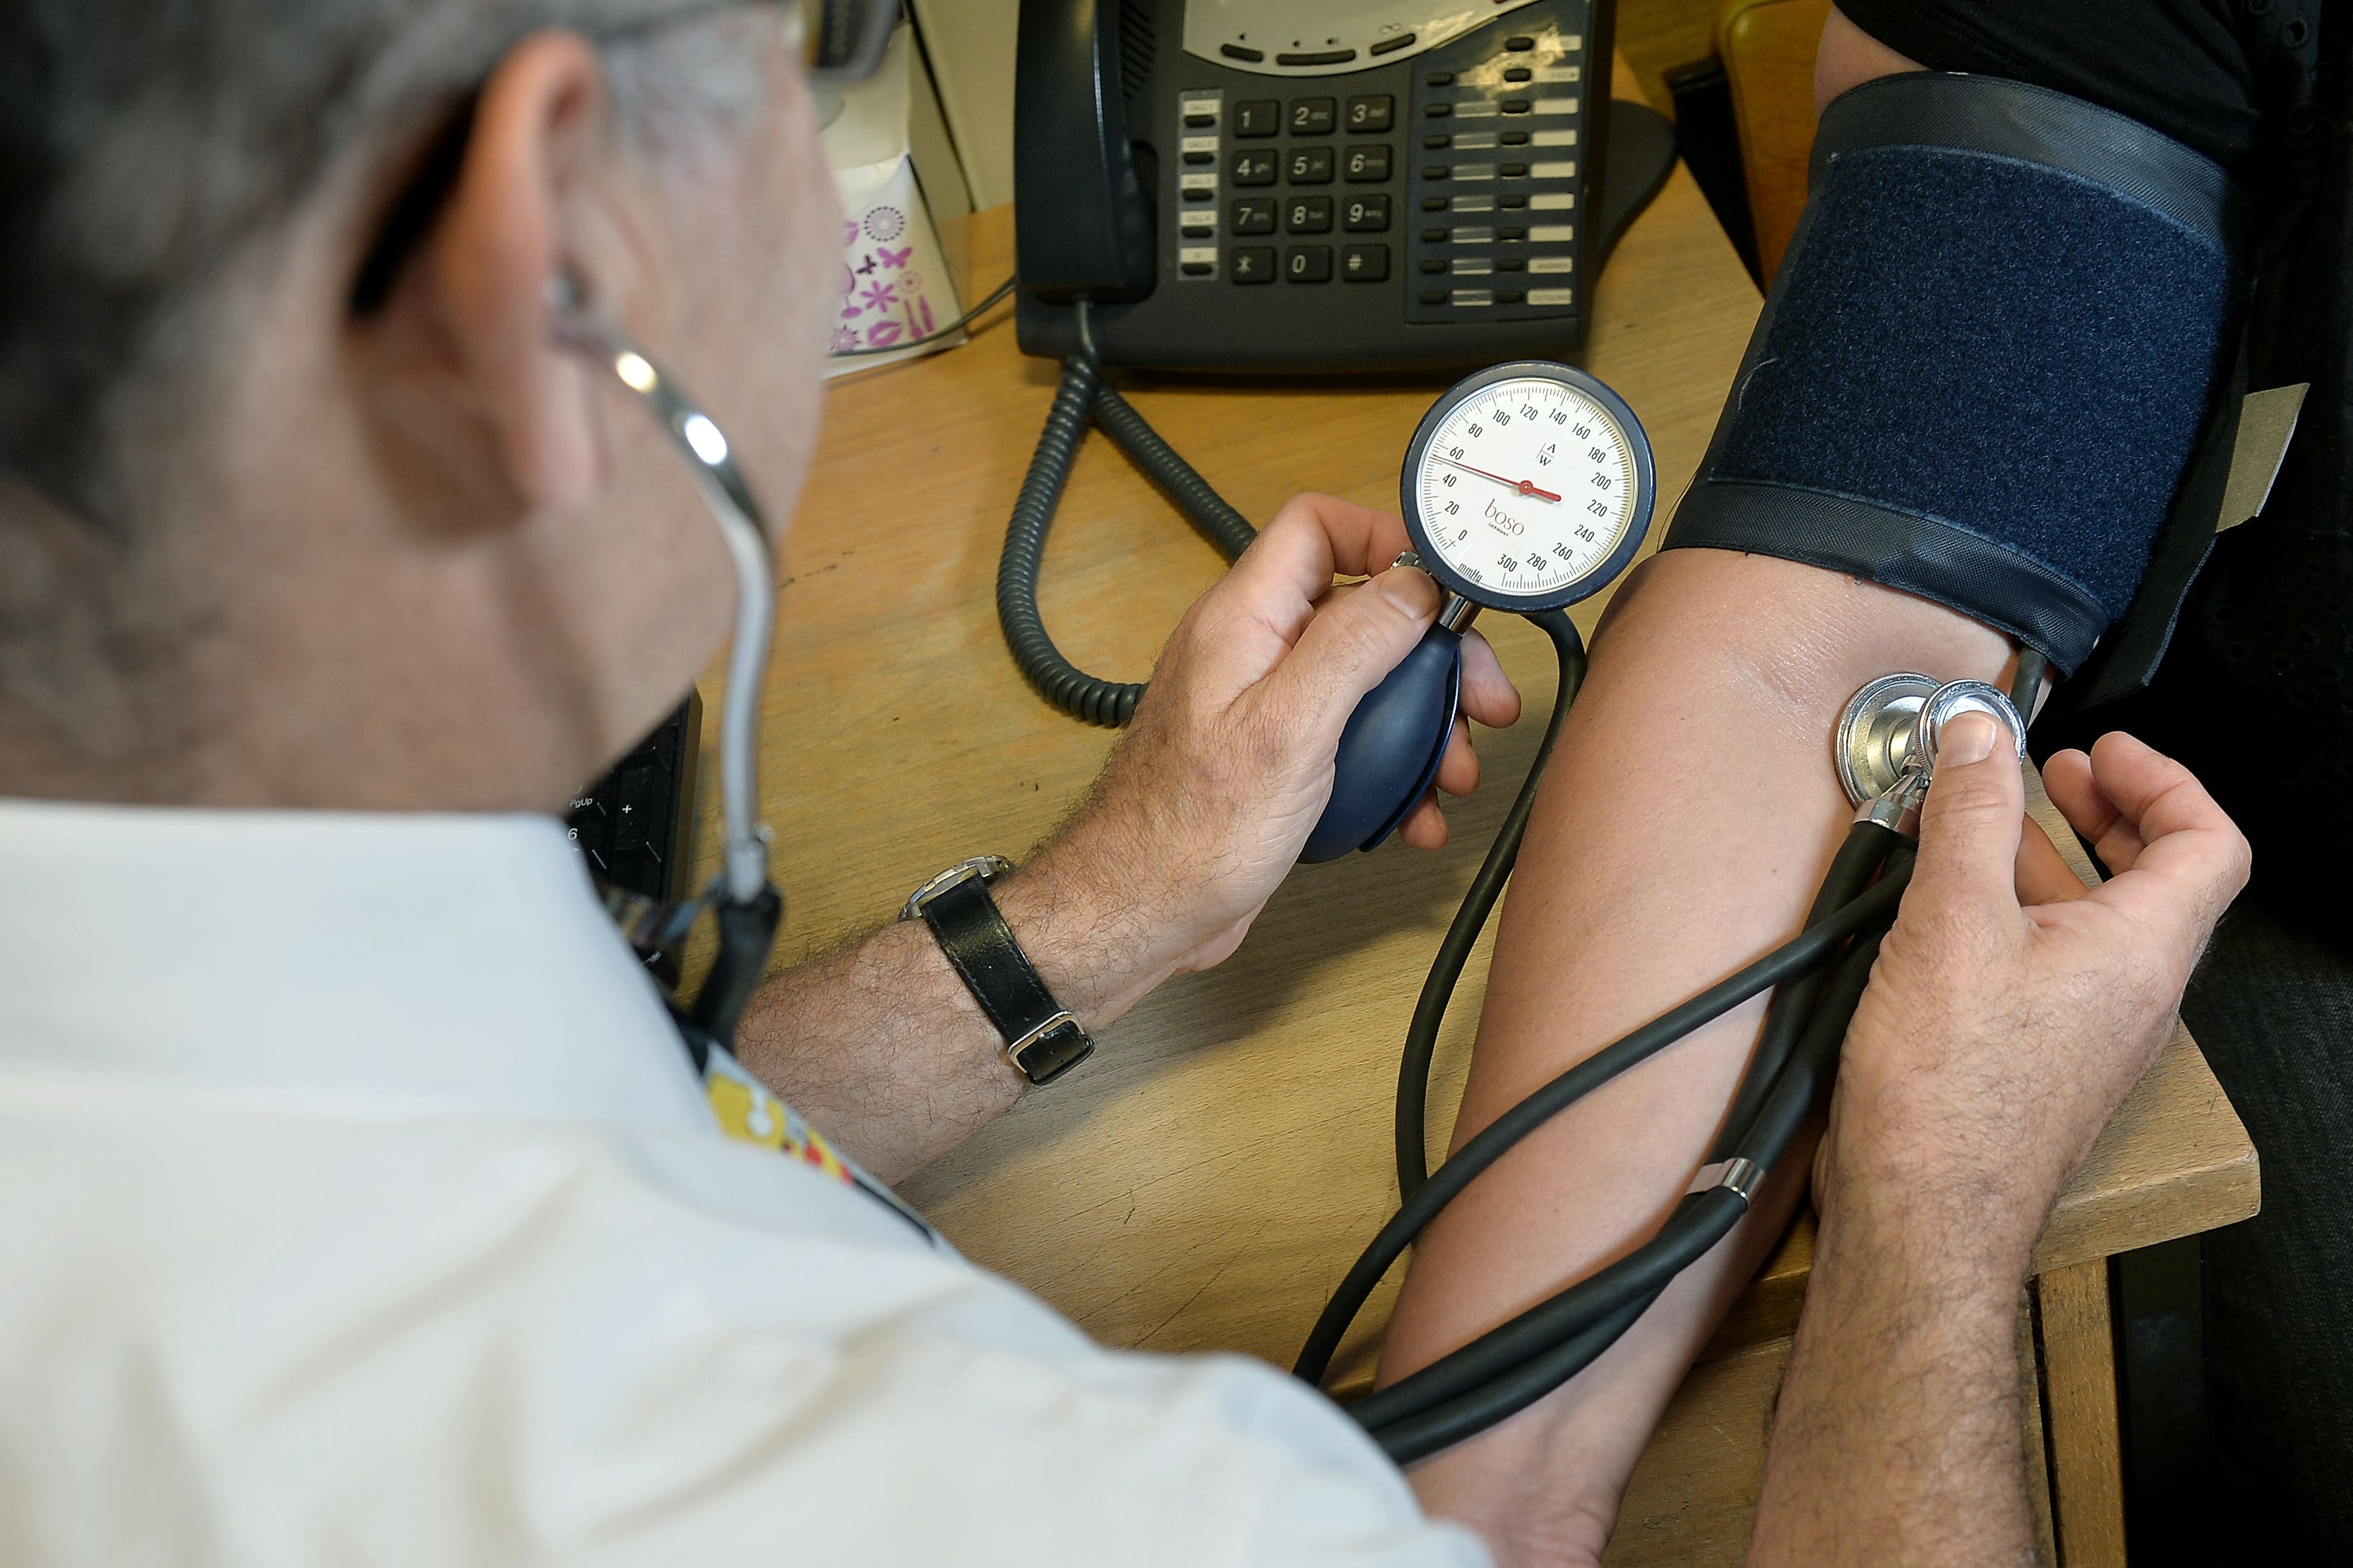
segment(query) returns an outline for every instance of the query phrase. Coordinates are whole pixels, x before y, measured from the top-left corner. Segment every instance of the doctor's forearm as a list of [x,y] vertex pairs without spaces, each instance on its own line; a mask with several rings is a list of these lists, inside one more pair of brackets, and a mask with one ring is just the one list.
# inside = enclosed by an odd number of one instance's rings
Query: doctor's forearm
[[[1016,1103],[1027,1084],[1006,1058],[1002,1040],[920,921],[892,923],[837,953],[806,963],[771,980],[755,996],[738,1028],[737,1053],[741,1061],[848,1154],[884,1181],[896,1181],[941,1157]],[[1105,1026],[1163,976],[1136,973],[1125,911],[1102,908],[1112,879],[1088,876],[1085,852],[1066,838],[992,890],[1003,916],[1050,990],[1092,1033]]]
[[[1844,700],[1867,679],[1898,668],[1992,679],[2009,660],[2004,639],[1942,608],[1837,574],[1767,557],[1697,550],[1672,552],[1647,564],[1610,612],[1508,890],[1456,1145],[1550,1077],[1795,933],[1851,814],[1830,765],[1830,730]],[[1415,1252],[1382,1360],[1385,1380],[1411,1371],[1633,1247],[1658,1227],[1705,1158],[1761,1019],[1761,1001],[1694,1036],[1559,1117],[1473,1184],[1435,1224]],[[1635,1458],[1672,1391],[1802,1189],[1802,1158],[1791,1158],[1750,1220],[1675,1284],[1613,1350],[1562,1390],[1487,1435],[1417,1468],[1415,1484],[1433,1511],[1468,1519],[1487,1531],[1507,1561],[1585,1561],[1599,1556]]]

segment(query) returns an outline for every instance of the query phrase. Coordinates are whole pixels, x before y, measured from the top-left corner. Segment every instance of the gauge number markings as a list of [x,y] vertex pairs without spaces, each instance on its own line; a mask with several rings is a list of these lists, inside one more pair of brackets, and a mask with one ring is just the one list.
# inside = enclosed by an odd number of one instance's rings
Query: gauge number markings
[[[1530,378],[1487,388],[1449,411],[1425,449],[1419,488],[1424,532],[1445,563],[1472,583],[1504,593],[1532,595],[1553,590],[1594,570],[1620,542],[1630,510],[1633,473],[1628,442],[1612,417],[1576,388]],[[1510,546],[1482,557],[1474,552],[1498,545]]]

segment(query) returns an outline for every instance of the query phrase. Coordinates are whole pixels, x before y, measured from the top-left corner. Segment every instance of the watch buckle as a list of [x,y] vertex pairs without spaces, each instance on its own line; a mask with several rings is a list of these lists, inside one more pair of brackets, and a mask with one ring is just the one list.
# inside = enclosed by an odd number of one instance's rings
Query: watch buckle
[[911,921],[920,918],[923,905],[944,890],[976,877],[987,882],[1010,872],[1014,868],[1008,859],[1001,856],[988,855],[970,858],[944,869],[928,879],[909,897],[898,915],[901,921]]
[[[1073,1014],[1062,1008],[1005,1047],[1007,1058],[1034,1086],[1043,1086],[1092,1055],[1093,1042]],[[1055,1072],[1041,1078],[1032,1073],[1024,1060],[1025,1055],[1065,1026],[1077,1032],[1085,1047]]]

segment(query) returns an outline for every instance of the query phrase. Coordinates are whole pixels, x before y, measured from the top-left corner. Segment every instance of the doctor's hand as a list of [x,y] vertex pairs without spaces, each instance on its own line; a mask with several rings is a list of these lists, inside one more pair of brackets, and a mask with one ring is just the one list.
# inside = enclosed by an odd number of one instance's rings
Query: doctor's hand
[[[1058,931],[1086,924],[1070,917],[1086,910],[1094,923],[1095,973],[1045,976],[1055,988],[1090,986],[1092,1005],[1068,1002],[1092,1024],[1109,1020],[1168,975],[1210,967],[1230,953],[1293,864],[1330,796],[1339,735],[1357,703],[1404,658],[1433,624],[1442,595],[1427,574],[1388,564],[1409,542],[1398,517],[1312,493],[1287,501],[1228,574],[1191,606],[1167,644],[1131,725],[1090,797],[1060,836],[1004,889],[1001,905],[1033,900],[1052,906]],[[1464,637],[1461,712],[1493,728],[1515,722],[1521,702],[1484,638]],[[1479,781],[1467,723],[1460,718],[1437,776],[1437,790],[1461,796]],[[1448,841],[1435,793],[1413,809],[1399,831],[1409,844],[1434,850]],[[1335,574],[1370,580],[1335,588]]]
[[1851,1219],[1908,1256],[1937,1259],[2015,1289],[2057,1195],[2119,1103],[2162,1048],[2190,973],[2218,919],[2248,876],[2249,848],[2241,833],[2186,768],[2126,735],[2111,732],[2091,750],[2054,754],[2043,773],[2050,797],[2110,869],[2110,880],[2086,889],[2039,827],[2023,817],[2023,784],[2011,745],[1989,718],[1969,715],[1949,729],[1922,817],[1916,870],[1862,1000],[1846,1044],[1817,1183],[1827,1225]]

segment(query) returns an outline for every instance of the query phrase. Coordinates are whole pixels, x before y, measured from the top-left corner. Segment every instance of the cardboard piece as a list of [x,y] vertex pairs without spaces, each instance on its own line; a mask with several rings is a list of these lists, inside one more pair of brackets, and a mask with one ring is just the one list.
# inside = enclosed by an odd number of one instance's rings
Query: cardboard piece
[[2232,457],[2216,526],[2218,533],[2255,518],[2267,501],[2293,437],[2309,384],[2296,384],[2248,394],[2242,401]]

